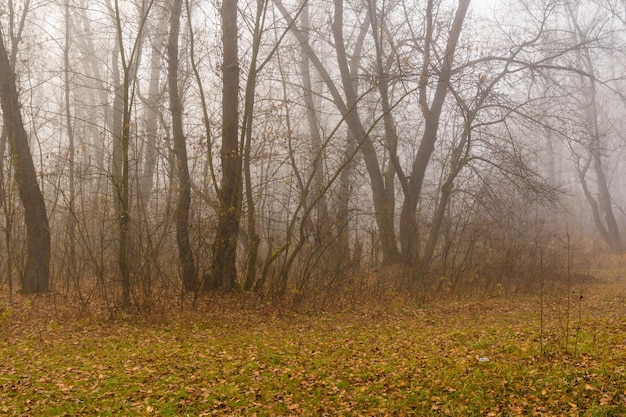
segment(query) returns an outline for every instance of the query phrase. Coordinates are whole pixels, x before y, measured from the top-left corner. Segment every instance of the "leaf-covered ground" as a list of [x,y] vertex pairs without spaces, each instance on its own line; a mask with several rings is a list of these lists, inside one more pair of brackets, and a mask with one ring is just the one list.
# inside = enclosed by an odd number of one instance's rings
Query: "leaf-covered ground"
[[405,305],[356,309],[348,312],[307,315],[261,313],[256,311],[187,313],[159,324],[133,321],[57,320],[35,312],[36,302],[12,310],[5,307],[0,315],[0,415],[160,415],[164,416],[229,415],[267,416],[406,415],[497,416],[503,415],[626,416],[626,290],[620,285],[587,287],[582,300],[579,293],[558,292],[543,299],[543,309],[538,296],[506,297],[477,301],[442,302],[421,307]]

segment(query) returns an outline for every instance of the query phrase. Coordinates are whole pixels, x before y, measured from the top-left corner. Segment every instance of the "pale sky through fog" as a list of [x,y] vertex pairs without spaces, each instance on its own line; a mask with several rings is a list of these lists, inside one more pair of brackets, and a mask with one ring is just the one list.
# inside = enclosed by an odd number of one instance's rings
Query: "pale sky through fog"
[[493,10],[496,5],[500,0],[471,0],[470,4],[470,8],[475,11],[475,13],[482,15],[487,15],[492,14]]

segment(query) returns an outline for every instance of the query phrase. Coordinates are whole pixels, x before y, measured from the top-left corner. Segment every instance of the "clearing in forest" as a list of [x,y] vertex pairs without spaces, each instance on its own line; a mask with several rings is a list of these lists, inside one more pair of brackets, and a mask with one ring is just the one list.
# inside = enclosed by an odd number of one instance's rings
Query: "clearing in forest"
[[422,306],[388,305],[331,313],[299,314],[238,310],[185,312],[157,323],[127,319],[114,321],[63,319],[45,313],[46,299],[21,300],[11,309],[4,306],[0,324],[0,414],[5,415],[152,415],[169,416],[204,415],[293,416],[354,415],[544,415],[626,416],[626,289],[623,284],[597,285],[542,296],[506,296],[479,301],[457,300]]

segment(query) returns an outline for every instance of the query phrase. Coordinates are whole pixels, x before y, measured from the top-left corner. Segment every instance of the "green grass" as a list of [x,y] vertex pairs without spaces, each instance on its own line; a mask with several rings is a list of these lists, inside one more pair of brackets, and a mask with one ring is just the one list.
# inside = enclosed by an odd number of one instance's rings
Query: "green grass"
[[276,316],[247,312],[227,315],[190,313],[163,324],[108,322],[53,321],[34,314],[6,316],[0,326],[0,415],[156,415],[167,416],[232,415],[266,416],[283,415],[441,415],[462,416],[539,415],[626,416],[626,311],[623,304],[624,288],[598,289],[580,308],[571,308],[567,353],[565,349],[564,299],[555,298],[544,306],[545,321],[542,342],[539,324],[540,308],[537,297],[491,299],[487,301],[453,302],[419,308],[402,306],[340,313]]

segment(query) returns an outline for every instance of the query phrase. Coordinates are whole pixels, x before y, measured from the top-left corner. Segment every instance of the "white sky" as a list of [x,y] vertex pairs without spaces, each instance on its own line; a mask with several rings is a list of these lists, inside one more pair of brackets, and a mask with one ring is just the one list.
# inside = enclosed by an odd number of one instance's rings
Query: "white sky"
[[470,9],[473,10],[476,14],[483,15],[491,15],[493,11],[499,0],[471,0],[470,5]]

